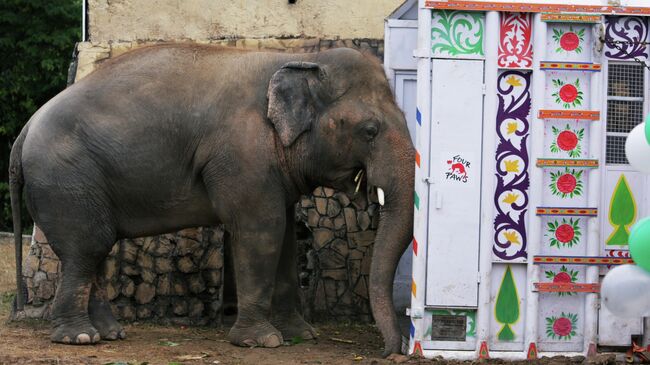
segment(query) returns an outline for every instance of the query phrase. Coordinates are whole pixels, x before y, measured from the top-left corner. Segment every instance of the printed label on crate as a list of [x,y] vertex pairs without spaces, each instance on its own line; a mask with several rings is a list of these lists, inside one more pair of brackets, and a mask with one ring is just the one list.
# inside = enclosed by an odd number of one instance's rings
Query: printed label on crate
[[461,184],[466,184],[477,177],[472,176],[473,163],[474,159],[465,154],[446,154],[447,158],[443,162],[443,181],[454,182]]

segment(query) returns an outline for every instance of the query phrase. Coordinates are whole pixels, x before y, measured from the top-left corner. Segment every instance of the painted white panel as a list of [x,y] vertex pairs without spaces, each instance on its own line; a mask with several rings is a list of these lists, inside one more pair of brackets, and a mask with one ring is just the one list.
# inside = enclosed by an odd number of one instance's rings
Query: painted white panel
[[[569,296],[564,296],[560,297],[558,293],[539,293],[539,299],[540,303],[538,316],[539,326],[538,330],[539,346],[539,351],[582,351],[584,346],[584,319],[585,315],[584,294],[576,294]],[[546,271],[551,267],[545,267]],[[554,269],[558,269],[556,264]]]
[[591,72],[561,71],[545,71],[547,78],[545,94],[545,108],[550,109],[585,110],[590,110],[590,100]]
[[478,269],[481,185],[481,162],[483,94],[483,61],[455,60],[437,60],[432,60],[432,107],[430,161],[431,171],[429,197],[429,218],[426,305],[442,307],[476,307],[478,300]]
[[417,77],[414,71],[413,73],[400,73],[396,75],[395,86],[396,100],[399,107],[401,108],[405,115],[409,132],[414,145],[416,140],[415,138],[416,126],[417,123],[416,118],[416,109]]
[[[394,27],[391,26],[390,31],[390,43],[385,45],[391,49],[387,53],[390,58],[387,62],[393,70],[415,70],[417,67],[417,61],[413,54],[416,48],[417,38],[417,27],[396,26]],[[401,21],[398,23],[408,23],[405,21]]]
[[[585,158],[589,157],[588,143],[590,135],[589,133],[591,121],[576,120],[549,119],[544,122],[545,131],[544,156],[550,158],[572,159]],[[561,107],[554,107],[554,109],[561,109]]]
[[553,61],[586,62],[591,62],[592,58],[593,46],[591,24],[579,24],[551,23],[548,27],[547,36],[546,58]]
[[604,346],[631,346],[631,335],[642,335],[642,318],[633,319],[617,317],[613,314],[603,305],[601,305],[599,310],[598,333],[598,344]]
[[570,167],[554,168],[544,168],[543,191],[543,202],[544,206],[561,207],[582,207],[587,205],[586,188],[589,182],[588,173],[588,169]]

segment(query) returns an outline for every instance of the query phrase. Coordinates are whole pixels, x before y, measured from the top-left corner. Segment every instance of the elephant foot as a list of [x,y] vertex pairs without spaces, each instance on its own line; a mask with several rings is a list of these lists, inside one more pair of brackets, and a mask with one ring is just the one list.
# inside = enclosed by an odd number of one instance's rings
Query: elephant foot
[[300,314],[295,311],[289,314],[280,314],[274,315],[271,321],[272,325],[280,331],[285,339],[302,338],[300,339],[307,340],[316,339],[317,335],[316,331],[311,325],[306,322]]
[[274,327],[270,323],[266,322],[259,323],[251,326],[246,327],[239,325],[239,322],[236,322],[231,329],[228,335],[228,340],[235,345],[245,347],[261,347],[274,348],[283,344],[283,335]]
[[382,357],[386,359],[389,355],[396,354],[402,354],[402,341],[400,336],[398,336],[398,337],[390,339],[385,339],[384,342],[384,349],[382,353]]
[[122,326],[110,315],[105,315],[103,316],[92,316],[91,321],[93,325],[98,331],[102,339],[111,341],[126,338],[126,333]]
[[76,345],[88,345],[98,343],[101,339],[99,332],[89,323],[85,324],[63,324],[55,326],[55,327],[51,335],[51,342]]

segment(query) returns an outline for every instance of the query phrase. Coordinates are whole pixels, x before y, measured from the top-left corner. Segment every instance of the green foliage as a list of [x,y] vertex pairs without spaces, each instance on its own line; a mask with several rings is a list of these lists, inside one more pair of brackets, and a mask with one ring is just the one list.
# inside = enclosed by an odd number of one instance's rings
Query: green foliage
[[[0,230],[11,231],[12,227],[8,189],[8,162],[11,145],[25,124],[36,110],[59,92],[65,88],[68,69],[74,47],[81,37],[81,0],[1,0],[0,5],[0,180],[0,196],[2,207],[0,214]],[[27,229],[31,222],[23,205],[23,227]]]

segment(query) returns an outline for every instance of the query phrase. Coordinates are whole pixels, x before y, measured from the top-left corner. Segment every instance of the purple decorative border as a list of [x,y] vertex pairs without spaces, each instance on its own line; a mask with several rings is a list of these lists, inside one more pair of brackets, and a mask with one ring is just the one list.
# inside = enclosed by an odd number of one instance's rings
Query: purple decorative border
[[[606,19],[606,31],[605,29],[606,50],[604,54],[607,58],[621,60],[632,59],[636,57],[645,59],[648,58],[647,45],[637,43],[647,41],[648,37],[648,24],[646,18],[631,16],[608,16]],[[608,43],[612,41],[631,42],[618,45],[623,51],[616,48],[613,44]]]
[[[510,260],[527,257],[526,214],[528,210],[528,200],[529,176],[528,172],[529,158],[527,147],[527,142],[529,135],[529,118],[531,107],[530,83],[531,73],[527,71],[508,70],[501,73],[498,78],[497,89],[499,101],[496,124],[496,131],[498,138],[498,143],[496,151],[496,174],[497,182],[494,197],[496,212],[494,223],[494,241],[493,252],[496,257],[505,260]],[[511,203],[506,209],[502,209],[500,200],[507,193],[519,194],[523,199],[523,204]],[[513,157],[523,162],[523,166],[519,166],[518,172],[510,172],[502,169],[505,159]],[[521,237],[520,247],[513,252],[513,244],[509,241],[503,239],[503,232],[514,231]],[[509,122],[517,121],[518,129],[513,132],[513,136],[502,134]],[[515,79],[519,81],[518,85],[509,81]]]

